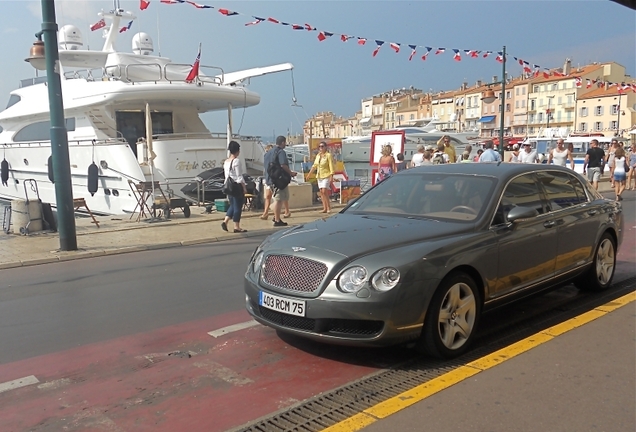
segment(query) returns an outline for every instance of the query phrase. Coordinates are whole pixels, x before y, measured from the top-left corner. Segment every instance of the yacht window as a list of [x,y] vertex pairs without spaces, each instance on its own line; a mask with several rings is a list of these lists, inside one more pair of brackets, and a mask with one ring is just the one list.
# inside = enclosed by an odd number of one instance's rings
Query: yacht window
[[[50,132],[51,126],[50,121],[43,121],[27,125],[15,134],[14,141],[17,142],[42,141],[46,141],[50,140]],[[75,130],[75,118],[69,118],[65,120],[67,132]]]
[[9,99],[8,103],[6,107],[7,109],[12,106],[19,102],[21,99],[19,96],[15,95],[11,95]]

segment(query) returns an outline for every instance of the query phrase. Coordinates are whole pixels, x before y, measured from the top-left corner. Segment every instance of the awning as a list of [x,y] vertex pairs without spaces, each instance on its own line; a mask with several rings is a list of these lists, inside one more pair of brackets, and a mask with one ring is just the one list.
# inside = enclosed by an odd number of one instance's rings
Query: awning
[[371,119],[372,118],[368,117],[366,118],[361,118],[359,122],[361,124],[370,123]]
[[496,116],[483,116],[477,121],[480,122],[490,122],[494,120]]

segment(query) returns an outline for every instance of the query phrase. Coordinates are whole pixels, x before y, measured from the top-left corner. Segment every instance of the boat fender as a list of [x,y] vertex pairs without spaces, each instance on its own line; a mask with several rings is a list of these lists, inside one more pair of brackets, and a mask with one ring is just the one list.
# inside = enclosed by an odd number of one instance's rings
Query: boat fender
[[4,160],[0,163],[0,174],[3,187],[4,186],[8,186],[9,172],[9,165],[6,159],[2,159]]
[[88,171],[88,190],[93,197],[96,192],[97,192],[98,188],[98,168],[97,166],[94,162],[89,166]]
[[48,157],[47,165],[48,173],[48,177],[51,183],[55,183],[54,179],[53,166],[52,155]]

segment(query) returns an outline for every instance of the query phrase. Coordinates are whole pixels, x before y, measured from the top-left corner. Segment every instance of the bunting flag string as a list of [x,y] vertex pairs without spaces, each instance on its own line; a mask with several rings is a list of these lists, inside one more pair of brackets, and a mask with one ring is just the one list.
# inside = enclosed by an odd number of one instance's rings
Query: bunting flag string
[[[364,37],[319,30],[315,27],[307,23],[303,25],[284,22],[272,16],[265,18],[251,15],[253,20],[244,24],[244,26],[253,26],[266,21],[270,23],[291,27],[292,30],[318,31],[317,39],[321,42],[335,35],[343,42],[353,39],[357,40],[357,45],[365,46],[368,38]],[[530,65],[528,61],[516,57],[512,57],[520,66],[525,74],[537,77],[541,75],[547,79],[551,76],[564,77],[567,76],[557,69],[551,70],[535,64]],[[446,48],[442,47],[435,48],[416,44],[403,44],[399,42],[391,42],[387,44],[398,54],[402,45],[408,46],[411,50],[408,58],[409,62],[413,59],[418,49],[422,48],[426,51],[421,57],[422,62],[427,60],[429,54],[435,49],[434,55],[445,54]],[[180,4],[188,4],[198,9],[215,9],[224,16],[249,16],[242,13],[227,9],[197,3],[190,0],[160,0],[161,4],[171,5]],[[461,51],[469,58],[487,58],[496,51],[485,51],[470,49],[462,49],[452,48],[454,61],[461,61]],[[373,58],[377,56],[385,41],[370,38],[375,41],[376,46],[372,53]],[[106,26],[104,20],[100,20],[89,28],[93,31]],[[151,0],[140,0],[140,10],[144,11],[149,8]],[[503,52],[497,50],[495,60],[500,63],[504,62]],[[617,85],[623,90],[631,89],[636,92],[636,84],[626,84],[625,86]],[[595,84],[599,81],[586,79],[586,87],[589,88]],[[121,28],[119,32],[124,32],[130,28],[131,23]],[[603,85],[615,85],[617,84],[604,82]],[[582,82],[577,81],[577,86],[582,86]]]

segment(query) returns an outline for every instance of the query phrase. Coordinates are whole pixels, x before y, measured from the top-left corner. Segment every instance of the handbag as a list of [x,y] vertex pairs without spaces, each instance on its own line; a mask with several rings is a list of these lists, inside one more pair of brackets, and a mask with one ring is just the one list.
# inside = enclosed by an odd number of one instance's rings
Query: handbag
[[628,163],[626,158],[624,161],[624,170],[627,174],[628,171],[629,173],[630,167]]
[[[237,182],[232,179],[231,175],[228,175],[223,185],[221,192],[226,195],[231,196],[235,196],[240,194],[238,189],[240,186]],[[228,173],[230,173],[232,168],[232,163],[229,168]],[[233,158],[232,162],[235,160]]]

